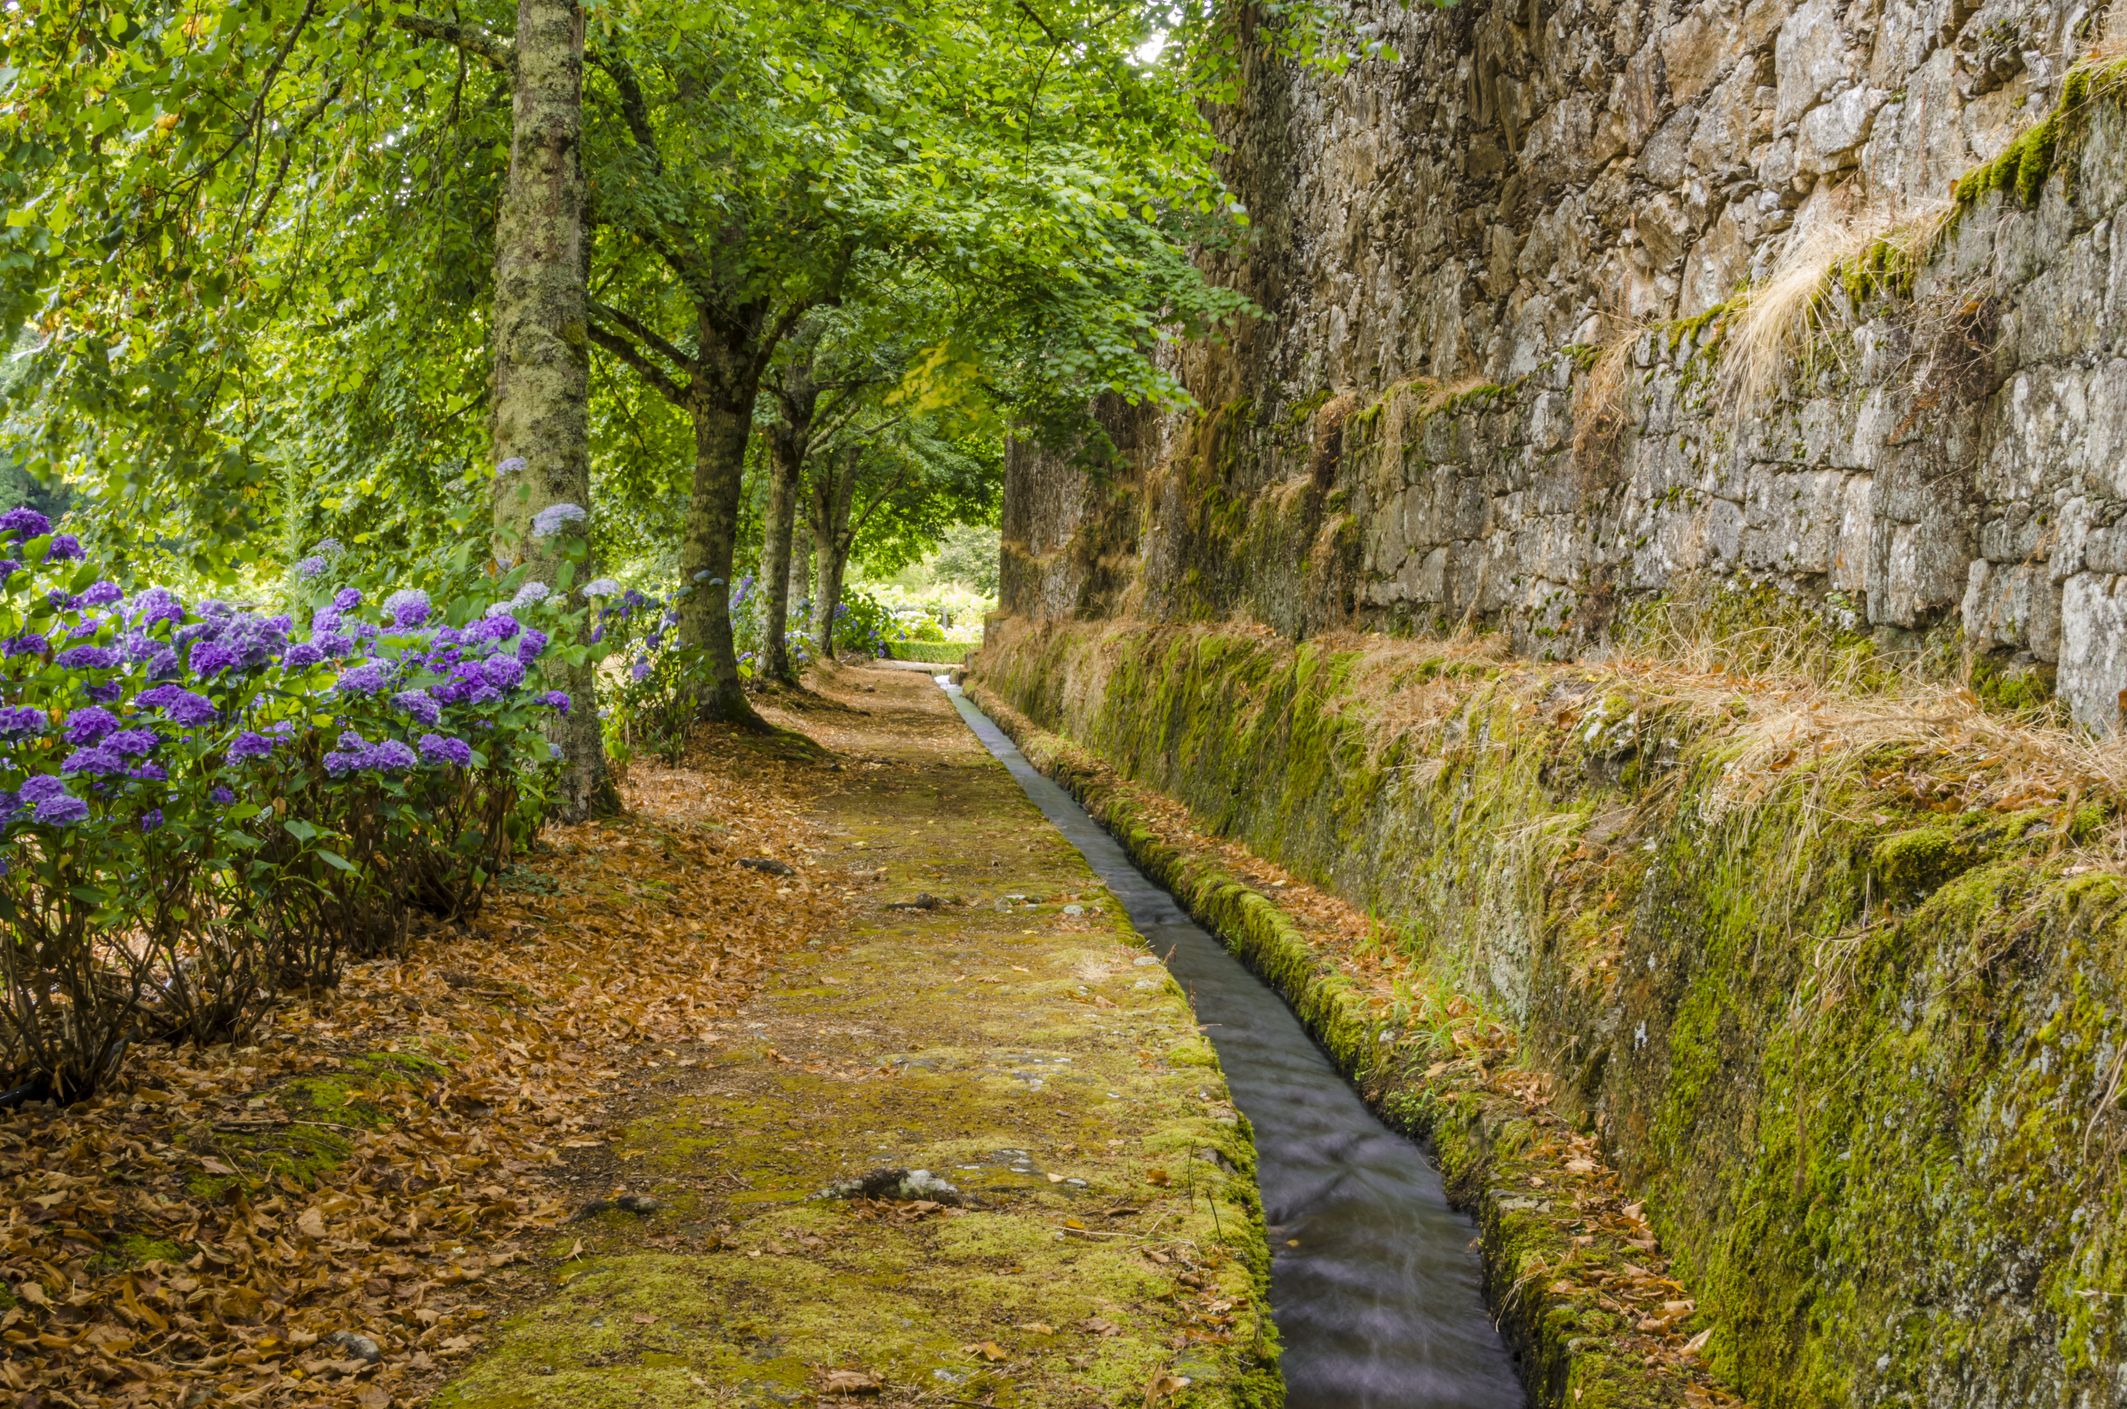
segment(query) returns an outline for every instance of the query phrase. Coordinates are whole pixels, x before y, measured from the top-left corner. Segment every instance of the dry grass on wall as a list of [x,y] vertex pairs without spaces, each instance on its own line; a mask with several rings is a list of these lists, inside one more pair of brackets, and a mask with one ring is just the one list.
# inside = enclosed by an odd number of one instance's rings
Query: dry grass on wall
[[1861,206],[1850,214],[1824,220],[1795,235],[1766,278],[1743,291],[1728,317],[1721,345],[1720,395],[1723,404],[1738,420],[1753,413],[1786,389],[1796,369],[1837,348],[1843,313],[1833,296],[1840,271],[1876,255],[1904,269],[1924,260],[1944,231],[1953,207],[1945,200],[1919,207]]

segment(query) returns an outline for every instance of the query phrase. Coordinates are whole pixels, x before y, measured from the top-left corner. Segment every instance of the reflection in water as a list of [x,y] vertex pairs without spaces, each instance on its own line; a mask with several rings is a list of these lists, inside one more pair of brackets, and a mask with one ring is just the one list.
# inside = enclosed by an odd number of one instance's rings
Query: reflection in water
[[1526,1402],[1506,1350],[1482,1300],[1473,1223],[1449,1207],[1438,1175],[1418,1147],[1384,1127],[1345,1082],[1282,1000],[1186,915],[1172,897],[1138,872],[1120,847],[1062,789],[1035,771],[997,726],[940,677],[970,727],[1109,887],[1185,989],[1219,1054],[1233,1097],[1255,1127],[1262,1197],[1274,1252],[1271,1291],[1291,1409],[1519,1409]]

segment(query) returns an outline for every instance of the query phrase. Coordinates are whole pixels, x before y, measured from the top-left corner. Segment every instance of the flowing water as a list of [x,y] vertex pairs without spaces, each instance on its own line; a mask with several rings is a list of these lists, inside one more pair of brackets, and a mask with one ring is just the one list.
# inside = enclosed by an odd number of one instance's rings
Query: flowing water
[[1385,1127],[1346,1083],[1281,998],[1187,916],[1173,897],[1139,872],[1119,845],[1063,790],[1033,768],[1003,732],[943,677],[938,677],[973,731],[1112,891],[1185,989],[1218,1054],[1235,1100],[1255,1128],[1261,1192],[1273,1248],[1271,1295],[1291,1409],[1520,1409],[1526,1402],[1508,1353],[1483,1302],[1472,1221],[1449,1207],[1439,1176],[1419,1147]]

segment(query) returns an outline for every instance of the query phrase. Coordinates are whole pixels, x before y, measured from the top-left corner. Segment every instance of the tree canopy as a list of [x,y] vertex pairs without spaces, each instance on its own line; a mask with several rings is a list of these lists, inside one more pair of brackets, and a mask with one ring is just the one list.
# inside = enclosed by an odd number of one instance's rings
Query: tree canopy
[[[1370,50],[1340,6],[1283,2],[1237,17],[1212,4],[1118,6],[1083,0],[743,0],[715,5],[654,0],[469,0],[432,10],[410,0],[22,0],[0,17],[0,311],[12,346],[0,384],[0,470],[139,570],[265,588],[322,537],[380,564],[425,562],[497,533],[495,573],[516,565],[504,542],[497,393],[511,363],[498,281],[511,266],[505,210],[536,46],[561,41],[558,98],[576,114],[565,160],[580,176],[580,328],[558,313],[545,336],[588,375],[583,489],[517,489],[520,521],[558,498],[586,500],[587,564],[671,600],[684,636],[731,699],[741,668],[727,599],[743,570],[853,552],[889,567],[923,556],[953,524],[993,519],[1005,438],[1080,436],[1093,395],[1181,403],[1164,344],[1215,335],[1248,307],[1202,274],[1199,252],[1246,237],[1246,216],[1221,182],[1211,104],[1229,90],[1240,37],[1260,33],[1309,62]],[[779,500],[768,445],[785,411],[777,393],[807,319],[828,319],[802,355],[828,358],[837,423],[810,429]],[[521,32],[536,10],[560,39]]]

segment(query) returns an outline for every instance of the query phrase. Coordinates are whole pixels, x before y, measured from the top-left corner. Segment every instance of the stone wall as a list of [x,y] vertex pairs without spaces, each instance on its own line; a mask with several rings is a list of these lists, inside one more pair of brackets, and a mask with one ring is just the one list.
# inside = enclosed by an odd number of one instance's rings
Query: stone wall
[[[2071,63],[2101,36],[2107,17],[2069,0],[1637,3],[1541,0],[1514,7],[1473,0],[1450,10],[1382,8],[1377,21],[1404,57],[1331,76],[1259,61],[1227,121],[1234,183],[1256,222],[1248,257],[1220,270],[1265,309],[1228,344],[1183,350],[1177,367],[1203,409],[1170,418],[1109,412],[1128,467],[1093,478],[1056,456],[1016,452],[1008,473],[1006,611],[1027,616],[1249,617],[1296,636],[1337,625],[1417,631],[1474,622],[1505,627],[1531,653],[1587,653],[1662,610],[1684,584],[1774,584],[1831,624],[1895,645],[1958,646],[2051,683],[2085,723],[2116,726],[2127,672],[2127,299],[2127,129],[2110,67]],[[1738,376],[1737,347],[1767,336],[1779,374],[1763,385]],[[1778,317],[1777,284],[1809,294]]]

